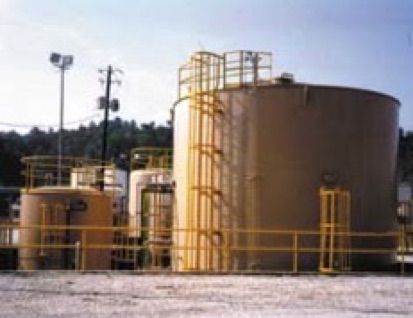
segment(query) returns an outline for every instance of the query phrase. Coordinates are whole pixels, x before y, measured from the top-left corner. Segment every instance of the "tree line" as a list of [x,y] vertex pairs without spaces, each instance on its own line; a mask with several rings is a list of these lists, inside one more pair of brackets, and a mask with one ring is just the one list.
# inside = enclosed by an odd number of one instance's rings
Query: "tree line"
[[[58,131],[51,129],[47,131],[34,127],[26,134],[20,134],[14,131],[6,132],[0,132],[0,185],[5,186],[23,186],[21,172],[24,168],[21,162],[21,157],[32,156],[56,156],[58,147]],[[123,120],[118,117],[108,122],[107,153],[107,159],[114,161],[120,168],[125,168],[129,166],[128,156],[131,149],[138,147],[164,147],[168,148],[172,147],[172,127],[169,121],[163,125],[157,125],[153,122],[138,125],[134,120],[128,121]],[[100,159],[101,155],[103,131],[103,121],[99,123],[92,121],[84,127],[83,125],[76,129],[63,131],[62,150],[63,156],[78,157],[86,157],[96,159]]]
[[[21,162],[21,158],[26,156],[49,155],[53,156],[57,155],[58,141],[58,131],[51,129],[47,131],[34,127],[26,134],[20,134],[14,131],[6,132],[0,132],[0,186],[14,186],[19,187],[23,185],[21,173],[24,167]],[[108,147],[107,158],[116,163],[118,167],[126,169],[129,165],[128,156],[131,149],[138,147],[157,147],[172,148],[172,125],[170,121],[162,125],[157,125],[153,122],[138,124],[133,120],[129,121],[123,120],[118,117],[108,122]],[[103,128],[103,121],[99,123],[92,121],[87,125],[71,130],[63,130],[63,155],[74,157],[85,157],[99,159],[101,155]],[[413,132],[399,130],[397,174],[399,181],[408,181],[413,182]]]
[[409,131],[405,132],[401,129],[399,131],[398,156],[397,168],[398,180],[402,182],[409,182],[413,183],[413,132]]

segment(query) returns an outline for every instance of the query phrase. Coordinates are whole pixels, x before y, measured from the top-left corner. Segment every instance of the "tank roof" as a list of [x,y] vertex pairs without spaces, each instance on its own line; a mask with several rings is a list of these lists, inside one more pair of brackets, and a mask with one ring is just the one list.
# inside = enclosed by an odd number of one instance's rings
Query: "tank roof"
[[352,87],[334,85],[318,84],[314,84],[298,82],[286,83],[282,82],[280,83],[273,83],[269,84],[265,83],[261,85],[259,84],[255,86],[252,84],[247,86],[239,87],[229,87],[221,89],[220,91],[242,90],[254,88],[255,87],[260,89],[275,88],[277,87],[282,88],[294,88],[301,87],[325,89],[338,90],[344,90],[369,94],[377,95],[391,100],[398,106],[402,106],[399,100],[393,96],[388,94],[373,90],[369,89]]
[[67,186],[41,186],[43,187],[31,188],[30,190],[22,189],[22,193],[25,194],[101,194],[102,192],[97,189],[91,188],[75,188]]

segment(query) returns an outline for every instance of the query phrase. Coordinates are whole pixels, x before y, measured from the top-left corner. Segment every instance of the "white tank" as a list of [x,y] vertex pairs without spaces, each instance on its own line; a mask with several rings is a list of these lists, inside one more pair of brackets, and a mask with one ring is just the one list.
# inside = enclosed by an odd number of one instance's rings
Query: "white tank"
[[[142,217],[144,212],[150,215],[154,215],[154,211],[158,206],[171,205],[170,198],[166,196],[160,196],[160,199],[150,194],[147,201],[143,201],[143,195],[150,185],[163,184],[170,183],[171,179],[170,173],[157,169],[152,170],[135,170],[130,173],[129,194],[129,204],[128,208],[129,214],[129,224],[132,230],[129,232],[129,236],[134,237],[141,237]],[[146,227],[151,227],[156,222],[150,217],[149,224],[145,224]]]

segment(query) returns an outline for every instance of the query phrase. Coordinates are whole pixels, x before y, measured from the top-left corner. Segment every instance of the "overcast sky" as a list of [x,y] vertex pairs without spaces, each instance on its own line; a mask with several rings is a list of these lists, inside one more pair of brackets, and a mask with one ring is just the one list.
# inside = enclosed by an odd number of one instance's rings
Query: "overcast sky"
[[74,66],[66,73],[65,126],[69,129],[77,126],[71,123],[92,118],[98,121],[104,116],[96,107],[96,98],[104,92],[99,83],[98,69],[112,65],[123,70],[122,86],[113,88],[113,96],[121,100],[121,108],[117,116],[127,120],[135,119],[138,123],[153,121],[163,124],[169,117],[169,110],[176,97],[177,86],[176,79],[177,69],[196,49],[220,52],[243,49],[273,52],[274,75],[287,71],[293,73],[297,81],[304,82],[365,88],[392,95],[401,101],[400,126],[413,131],[413,0],[170,0],[0,0],[0,130],[7,131],[13,129],[23,132],[35,124],[47,128],[52,125],[59,126],[59,71],[49,63],[49,56],[52,51],[74,55]]

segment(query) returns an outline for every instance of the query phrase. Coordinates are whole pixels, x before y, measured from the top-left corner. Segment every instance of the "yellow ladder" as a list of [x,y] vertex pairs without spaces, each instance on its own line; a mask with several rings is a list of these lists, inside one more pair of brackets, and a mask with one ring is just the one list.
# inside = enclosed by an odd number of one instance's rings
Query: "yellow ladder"
[[65,239],[66,235],[65,230],[52,228],[55,227],[65,225],[65,210],[63,204],[51,204],[42,203],[41,206],[40,241],[40,246],[39,255],[43,260],[47,262],[48,269],[62,269],[67,265],[60,263],[64,260],[63,255],[66,252],[60,247],[66,243]]
[[237,51],[227,52],[221,55],[210,52],[201,51],[192,55],[189,62],[179,68],[179,85],[178,92],[179,100],[189,98],[189,113],[187,181],[187,207],[183,264],[184,270],[204,270],[227,269],[230,265],[230,245],[233,240],[228,232],[223,233],[223,229],[231,226],[225,207],[230,199],[223,196],[231,197],[231,186],[224,184],[223,173],[225,162],[231,159],[226,156],[231,154],[231,149],[224,150],[225,124],[231,122],[231,114],[225,113],[218,97],[219,90],[225,88],[249,86],[267,85],[271,83],[272,59],[271,53],[247,51]]
[[320,200],[320,253],[319,272],[328,273],[351,270],[351,259],[350,255],[351,251],[350,228],[350,207],[351,201],[350,196],[350,192],[337,187],[331,189],[323,187],[319,190]]
[[213,237],[220,227],[216,207],[220,199],[221,191],[219,187],[218,174],[221,152],[216,129],[216,125],[222,112],[216,92],[221,85],[222,57],[208,52],[198,52],[192,56],[190,63],[190,86],[189,134],[188,169],[187,173],[188,183],[188,200],[187,204],[188,210],[185,241],[186,248],[184,252],[184,269],[189,270],[210,270],[215,268],[220,256],[220,247],[215,245]]

